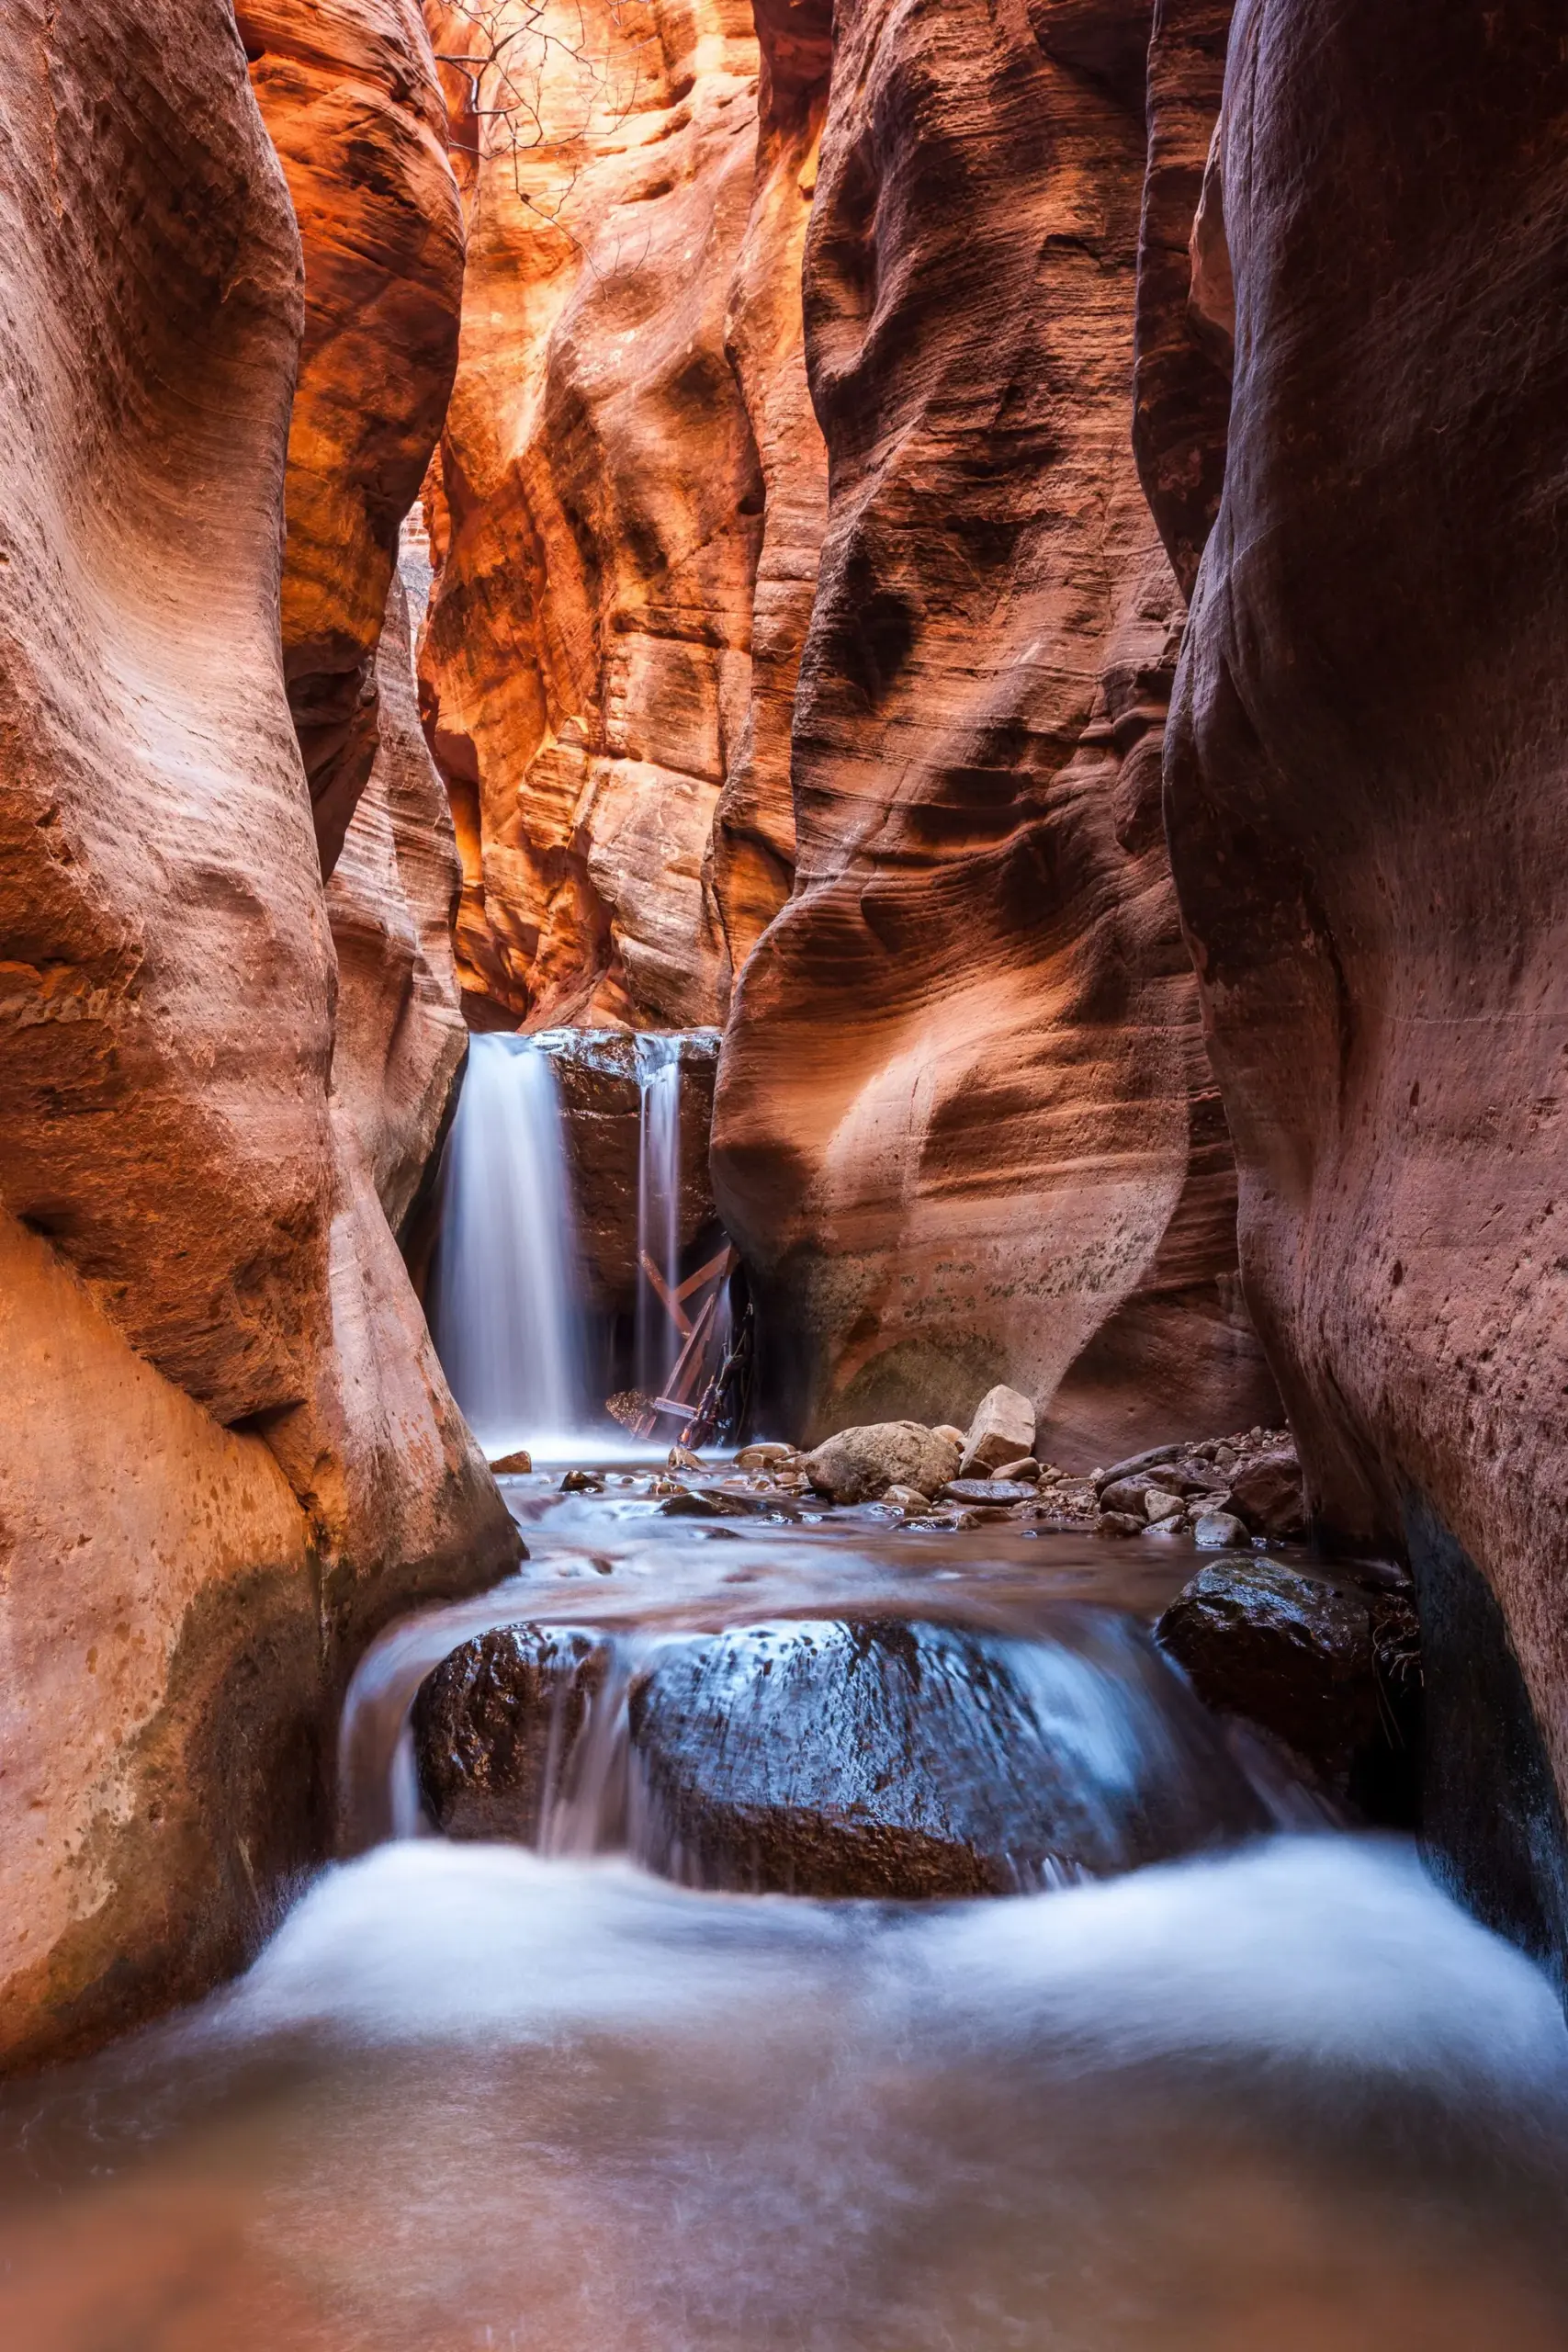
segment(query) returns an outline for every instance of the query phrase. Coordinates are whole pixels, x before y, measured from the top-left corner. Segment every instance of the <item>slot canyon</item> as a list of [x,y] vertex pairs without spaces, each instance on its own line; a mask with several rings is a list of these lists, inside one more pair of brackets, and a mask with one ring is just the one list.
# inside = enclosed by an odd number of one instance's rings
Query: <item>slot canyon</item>
[[1568,2352],[1568,992],[1551,881],[1568,791],[1563,394],[1568,386],[1568,31],[1540,0],[4,0],[0,34],[0,2336],[31,2352],[556,2352],[1081,2346],[1084,2352]]

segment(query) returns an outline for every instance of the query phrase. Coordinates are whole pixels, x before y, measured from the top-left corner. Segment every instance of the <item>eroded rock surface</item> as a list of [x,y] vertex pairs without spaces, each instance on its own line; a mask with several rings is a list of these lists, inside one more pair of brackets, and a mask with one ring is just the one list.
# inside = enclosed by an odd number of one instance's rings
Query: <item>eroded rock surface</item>
[[538,128],[461,111],[511,104],[496,68],[444,69],[462,121],[483,149],[472,169],[463,358],[443,440],[435,544],[440,575],[423,660],[435,752],[451,787],[466,868],[457,959],[476,1019],[689,1027],[718,1019],[726,946],[705,870],[716,806],[750,711],[751,601],[762,527],[762,468],[725,337],[728,295],[748,228],[755,173],[757,40],[747,0],[654,0],[631,11],[604,0],[548,0],[543,7],[433,11],[443,54],[486,53],[491,14],[512,40],[504,73],[536,114]]
[[836,11],[837,52],[804,272],[807,359],[832,466],[829,518],[795,719],[797,886],[741,977],[728,1033],[715,1123],[719,1205],[752,1271],[780,1416],[812,1437],[845,1421],[965,1413],[999,1379],[1032,1397],[1056,1457],[1089,1464],[1152,1439],[1176,1399],[1192,1431],[1273,1415],[1272,1393],[1247,1329],[1234,1272],[1233,1171],[1161,840],[1159,751],[1182,602],[1138,489],[1127,433],[1144,134],[1141,93],[1054,8],[1033,13],[1063,37],[1048,55],[1023,5],[852,0]]
[[1560,134],[1568,92],[1560,27],[1527,0],[1437,17],[1394,0],[1246,0],[1232,30],[1222,198],[1236,299],[1235,371],[1224,498],[1195,594],[1166,772],[1172,854],[1241,1170],[1241,1238],[1247,1293],[1282,1384],[1315,1507],[1343,1532],[1387,1541],[1407,1529],[1417,1566],[1445,1549],[1475,1566],[1498,1600],[1559,1781],[1568,1791],[1567,1462],[1562,1445],[1568,1213],[1561,1149],[1568,1006],[1560,876],[1568,810],[1562,407],[1568,379],[1568,168]]
[[434,1365],[352,1114],[332,1096],[333,956],[308,793],[283,682],[277,619],[286,446],[300,319],[299,237],[230,18],[186,0],[156,0],[135,19],[103,0],[63,10],[19,0],[0,14],[0,371],[11,388],[0,515],[0,1151],[6,1384],[0,1459],[0,1647],[11,1696],[0,1795],[0,1857],[12,1887],[0,1966],[0,2059],[33,2058],[103,2037],[240,1961],[283,1876],[321,1853],[331,1807],[331,1724],[353,1645],[413,1596],[487,1580],[513,1557],[516,1539]]
[[[641,1102],[635,1036],[625,1031],[547,1032],[541,1041],[552,1056],[557,1074],[587,1304],[601,1313],[632,1312],[637,1287],[637,1228]],[[710,1031],[686,1035],[681,1053],[679,1249],[682,1256],[714,1226],[716,1215],[708,1161],[718,1037]]]
[[[1260,1827],[1261,1808],[1212,1733],[1126,1623],[1104,1620],[1055,1645],[1007,1641],[945,1627],[897,1622],[804,1622],[740,1629],[669,1649],[632,1689],[632,1754],[643,1793],[645,1858],[693,1884],[828,1896],[932,1897],[1002,1893],[1117,1871]],[[1106,1726],[1113,1715],[1119,1734],[1115,1772],[1104,1771]]]
[[378,730],[377,650],[396,556],[399,527],[413,502],[441,424],[456,366],[463,273],[463,230],[457,187],[446,154],[446,110],[418,0],[239,0],[238,20],[258,102],[284,169],[304,245],[306,314],[289,437],[282,617],[286,680],[310,784],[323,875],[332,872],[376,755]]
[[832,0],[755,0],[760,55],[756,176],[729,302],[726,338],[759,456],[764,506],[753,594],[750,706],[716,813],[712,849],[713,890],[724,936],[728,984],[791,891],[795,842],[791,751],[795,687],[812,604],[828,504],[828,453],[814,414],[807,375],[802,292],[804,252],[814,197],[832,61]]

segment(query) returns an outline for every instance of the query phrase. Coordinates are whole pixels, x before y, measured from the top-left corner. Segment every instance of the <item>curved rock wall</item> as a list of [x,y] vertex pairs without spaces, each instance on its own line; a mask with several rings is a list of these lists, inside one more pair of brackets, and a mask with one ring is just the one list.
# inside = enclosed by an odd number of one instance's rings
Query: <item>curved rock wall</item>
[[1233,1174],[1161,839],[1159,749],[1182,603],[1139,493],[1127,433],[1144,130],[1131,13],[973,0],[840,0],[831,95],[806,261],[805,311],[812,387],[831,460],[830,514],[794,726],[799,879],[740,979],[721,1067],[715,1144],[719,1203],[757,1277],[773,1361],[788,1361],[779,1408],[807,1430],[903,1415],[963,1421],[982,1392],[1002,1379],[1038,1400],[1054,1458],[1111,1459],[1180,1421],[1194,1431],[1268,1418],[1271,1396],[1234,1279]]
[[306,253],[306,319],[289,439],[282,611],[286,682],[310,781],[322,874],[331,874],[377,752],[378,705],[375,658],[402,519],[413,502],[445,413],[457,360],[463,271],[463,230],[457,191],[446,151],[446,110],[417,0],[239,0],[238,18],[256,96],[288,180]]
[[442,447],[435,547],[442,562],[422,664],[434,747],[451,790],[466,871],[457,952],[471,1017],[493,1024],[619,1022],[687,1028],[718,1017],[725,944],[705,868],[716,806],[749,713],[752,599],[764,501],[758,453],[725,342],[728,294],[747,228],[755,163],[757,47],[749,0],[553,0],[501,10],[502,64],[492,62],[488,12],[434,9],[440,53],[479,62],[444,67],[460,121],[484,151],[472,164],[463,355]]
[[6,1690],[0,1846],[11,1891],[0,1948],[0,2058],[35,2057],[95,2038],[203,1984],[243,1955],[283,1872],[321,1852],[329,1804],[331,1714],[353,1645],[413,1594],[484,1580],[513,1556],[513,1530],[441,1381],[346,1106],[331,1098],[334,968],[310,803],[284,684],[277,619],[285,453],[301,311],[299,238],[230,19],[196,0],[153,0],[131,20],[114,0],[14,0],[0,16],[0,371],[12,389],[0,510],[0,1302],[7,1383],[0,1419],[0,1651]]
[[[1248,1294],[1281,1381],[1318,1510],[1350,1538],[1409,1533],[1419,1581],[1451,1587],[1466,1555],[1499,1600],[1562,1790],[1568,1789],[1568,1468],[1562,1449],[1568,1221],[1562,1145],[1568,1018],[1561,877],[1568,802],[1568,582],[1562,417],[1568,379],[1568,66],[1555,15],[1526,0],[1438,15],[1404,0],[1243,0],[1231,35],[1221,191],[1235,296],[1235,375],[1224,497],[1194,600],[1166,769],[1172,854],[1241,1170],[1241,1242]],[[1442,1622],[1478,1623],[1484,1612],[1450,1590]]]
[[726,950],[725,996],[761,933],[788,899],[794,876],[795,832],[791,747],[795,687],[812,605],[828,503],[827,452],[811,404],[806,363],[801,279],[832,63],[832,0],[755,0],[761,62],[755,184],[730,295],[727,341],[759,454],[763,487],[763,526],[753,591],[750,707],[715,816],[711,877]]

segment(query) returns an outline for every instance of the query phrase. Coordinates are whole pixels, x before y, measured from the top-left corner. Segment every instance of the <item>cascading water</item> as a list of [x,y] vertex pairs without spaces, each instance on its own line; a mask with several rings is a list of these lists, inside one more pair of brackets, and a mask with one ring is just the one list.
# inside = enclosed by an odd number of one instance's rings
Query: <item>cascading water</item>
[[[679,1351],[680,1333],[665,1300],[673,1298],[680,1282],[681,1092],[682,1036],[643,1033],[636,1040],[636,1062],[640,1095],[637,1222],[638,1272],[635,1335],[635,1376],[637,1388],[649,1397],[661,1395]],[[648,1269],[657,1270],[657,1284]]]
[[435,1271],[434,1328],[436,1346],[455,1396],[482,1445],[492,1454],[571,1433],[582,1425],[587,1406],[582,1322],[573,1290],[573,1221],[556,1073],[550,1056],[526,1036],[475,1035],[444,1168],[441,1238]]

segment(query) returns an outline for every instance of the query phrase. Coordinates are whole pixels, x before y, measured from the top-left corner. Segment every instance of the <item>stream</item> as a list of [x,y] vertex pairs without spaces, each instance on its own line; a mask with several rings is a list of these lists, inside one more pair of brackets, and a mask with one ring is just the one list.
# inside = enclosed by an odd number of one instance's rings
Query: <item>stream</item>
[[978,1633],[1078,1674],[1073,1771],[1101,1789],[1160,1756],[1192,1700],[1142,1632],[1195,1566],[1184,1542],[1119,1548],[1061,1535],[901,1532],[875,1510],[702,1526],[658,1517],[639,1464],[620,1461],[604,1495],[561,1496],[547,1475],[508,1482],[533,1555],[520,1577],[488,1596],[395,1626],[362,1663],[344,1718],[344,1860],[301,1889],[243,1979],[85,2064],[10,2086],[0,2103],[0,2343],[46,2352],[1561,2352],[1568,2344],[1568,2031],[1546,1979],[1446,1899],[1403,1840],[1348,1834],[1276,1774],[1258,1781],[1266,1826],[1178,1860],[995,1899],[907,1903],[703,1891],[605,1849],[614,1807],[563,1804],[543,1851],[439,1838],[423,1814],[405,1723],[430,1667],[479,1631],[522,1621],[603,1628],[628,1657],[721,1628],[852,1616]]

